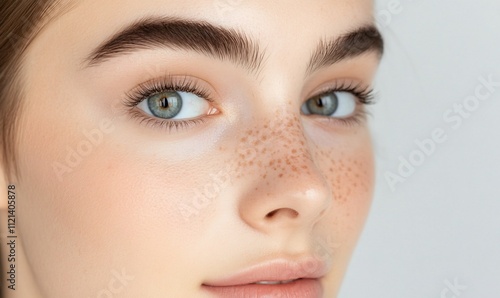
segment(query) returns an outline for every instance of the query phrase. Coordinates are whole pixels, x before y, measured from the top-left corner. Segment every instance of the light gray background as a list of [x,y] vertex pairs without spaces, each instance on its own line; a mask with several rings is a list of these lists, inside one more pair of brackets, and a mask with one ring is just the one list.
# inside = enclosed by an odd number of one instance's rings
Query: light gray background
[[[500,0],[382,0],[376,2],[377,21],[386,39],[386,51],[376,84],[378,103],[373,108],[372,129],[375,146],[378,179],[372,210],[352,261],[339,298],[424,298],[429,297],[492,298],[500,297],[500,86],[487,100],[481,101],[456,130],[442,117],[445,112],[475,93],[480,77],[488,78],[491,74],[493,80],[500,83]],[[384,176],[388,171],[398,175],[399,157],[407,159],[418,148],[413,140],[430,138],[433,130],[441,127],[447,139],[436,147],[404,182],[396,184],[393,192]],[[450,290],[447,281],[452,284],[457,282],[462,288],[457,295]]]

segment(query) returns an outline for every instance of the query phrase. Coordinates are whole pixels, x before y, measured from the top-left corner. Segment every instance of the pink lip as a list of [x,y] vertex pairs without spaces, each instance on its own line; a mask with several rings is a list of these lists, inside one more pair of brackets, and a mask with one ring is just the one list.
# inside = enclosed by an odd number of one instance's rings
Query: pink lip
[[[202,288],[219,297],[309,297],[313,298],[321,297],[323,291],[321,283],[319,279],[325,275],[329,270],[327,265],[316,258],[307,258],[298,262],[282,259],[273,260],[269,262],[259,264],[245,269],[229,276],[214,280],[210,280],[203,283]],[[255,282],[264,281],[287,281],[294,280],[293,282],[282,284],[255,284]]]

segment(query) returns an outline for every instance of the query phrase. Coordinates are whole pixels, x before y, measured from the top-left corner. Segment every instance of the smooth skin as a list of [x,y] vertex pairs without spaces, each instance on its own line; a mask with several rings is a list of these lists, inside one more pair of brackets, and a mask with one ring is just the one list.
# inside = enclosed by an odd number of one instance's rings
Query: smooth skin
[[[4,291],[7,297],[103,297],[112,288],[115,297],[210,297],[201,287],[205,281],[223,277],[253,265],[279,258],[295,260],[305,256],[315,256],[329,265],[329,273],[321,279],[325,297],[336,297],[349,260],[368,213],[374,185],[371,139],[366,120],[348,124],[301,112],[302,104],[323,86],[339,80],[351,80],[368,86],[372,83],[379,61],[378,55],[370,53],[342,61],[308,74],[307,63],[321,38],[340,36],[347,31],[372,23],[372,0],[209,1],[203,0],[87,0],[73,3],[44,28],[29,47],[22,74],[24,91],[18,137],[20,179],[3,183],[16,183],[17,195],[18,270],[16,291]],[[147,16],[170,16],[205,21],[218,26],[237,29],[257,41],[265,56],[260,72],[252,73],[229,61],[222,61],[194,52],[164,48],[142,50],[108,60],[94,67],[84,67],[82,63],[97,46],[130,23]],[[213,93],[212,112],[203,122],[172,130],[150,125],[130,116],[131,112],[122,102],[125,94],[143,82],[160,77],[166,73],[190,76]],[[79,149],[83,154],[70,165],[65,161],[70,151]],[[102,139],[96,138],[90,149],[85,147],[91,140],[84,133],[102,132]],[[65,173],[56,170],[61,164],[69,167]],[[3,247],[2,270],[7,271]],[[6,216],[6,202],[2,201],[2,212]],[[117,282],[116,274],[126,277]]]

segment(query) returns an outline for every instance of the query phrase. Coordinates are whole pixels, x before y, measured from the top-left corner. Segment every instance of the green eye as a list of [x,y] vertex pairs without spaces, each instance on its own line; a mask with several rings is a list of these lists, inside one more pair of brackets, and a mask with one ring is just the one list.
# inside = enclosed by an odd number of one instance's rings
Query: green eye
[[157,94],[151,96],[146,99],[148,108],[154,116],[161,118],[168,119],[172,118],[179,114],[182,108],[183,104],[182,99],[179,93],[174,91],[168,91]]
[[332,91],[310,98],[304,103],[301,108],[301,112],[306,115],[311,115],[311,114],[336,118],[345,118],[350,116],[355,113],[356,109],[357,99],[355,95],[350,92],[342,91]]
[[338,100],[337,96],[333,93],[327,93],[329,94],[314,97],[306,101],[305,107],[310,114],[315,114],[319,115],[328,116],[332,114],[337,110],[338,106]]

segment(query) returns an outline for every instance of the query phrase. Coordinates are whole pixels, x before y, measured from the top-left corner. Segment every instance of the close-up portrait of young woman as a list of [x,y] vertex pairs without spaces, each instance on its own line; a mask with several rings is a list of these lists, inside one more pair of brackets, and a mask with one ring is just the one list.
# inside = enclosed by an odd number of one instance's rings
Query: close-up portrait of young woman
[[500,291],[500,256],[498,178],[500,140],[492,128],[500,126],[500,67],[498,33],[500,29],[500,2],[493,0],[464,1],[352,0],[0,0],[0,286],[2,298],[424,298],[496,297]]
[[2,198],[2,288],[4,297],[319,297],[335,297],[368,213],[374,187],[374,162],[365,106],[373,102],[372,82],[383,52],[383,42],[373,18],[373,2],[368,0],[283,1],[129,0],[123,1],[3,0],[1,10],[1,119],[3,187],[5,194]]

